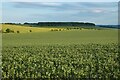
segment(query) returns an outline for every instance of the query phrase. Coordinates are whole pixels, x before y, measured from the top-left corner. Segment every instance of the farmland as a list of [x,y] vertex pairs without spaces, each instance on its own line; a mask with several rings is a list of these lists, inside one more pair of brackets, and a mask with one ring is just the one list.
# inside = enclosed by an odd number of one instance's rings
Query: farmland
[[[4,31],[8,28],[9,28],[15,31],[15,33],[3,33],[2,38],[3,41],[2,46],[3,44],[2,53],[2,63],[3,61],[2,68],[2,77],[5,78],[59,78],[57,79],[64,78],[68,78],[72,79],[81,78],[101,78],[108,79],[115,78],[119,79],[120,75],[119,69],[120,67],[119,63],[120,59],[118,47],[119,47],[118,42],[118,30],[116,29],[100,29],[102,30],[85,29],[79,30],[80,29],[65,30],[67,29],[63,30],[64,28],[60,28],[63,29],[60,31],[51,31],[51,29],[59,29],[57,28],[36,28],[28,27],[30,28],[24,27],[25,28],[19,26],[20,30],[19,28],[15,26],[11,27],[7,27],[11,25],[4,25],[3,27]],[[17,30],[21,31],[19,32],[21,33],[16,33]],[[31,28],[32,32],[26,32],[30,30]]]
[[28,30],[32,30],[34,32],[45,32],[51,30],[48,28],[34,28],[29,26],[29,27],[18,25],[10,25],[4,24],[3,23],[2,28],[5,33],[5,30],[9,28],[15,32],[16,33],[18,31],[22,32],[20,33],[26,33],[30,31]]

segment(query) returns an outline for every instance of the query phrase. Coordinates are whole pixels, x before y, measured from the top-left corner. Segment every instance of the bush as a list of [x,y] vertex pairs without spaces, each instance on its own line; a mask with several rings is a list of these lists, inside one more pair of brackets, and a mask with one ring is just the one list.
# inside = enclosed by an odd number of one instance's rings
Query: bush
[[51,31],[54,31],[52,28]]
[[8,27],[6,30],[6,33],[10,33],[10,29]]
[[29,30],[29,32],[32,32],[32,30]]
[[20,33],[20,31],[17,31],[17,33]]
[[51,29],[51,31],[61,31],[58,29]]
[[61,29],[58,30],[61,31]]
[[14,31],[8,28],[6,29],[6,33],[14,33]]

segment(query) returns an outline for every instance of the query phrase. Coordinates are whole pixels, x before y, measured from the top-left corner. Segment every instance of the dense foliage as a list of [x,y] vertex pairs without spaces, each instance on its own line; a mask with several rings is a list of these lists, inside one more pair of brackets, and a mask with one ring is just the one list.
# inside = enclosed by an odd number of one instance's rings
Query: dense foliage
[[90,23],[78,22],[45,22],[31,23],[27,23],[27,22],[23,24],[27,25],[31,25],[42,26],[70,26],[68,27],[73,26],[95,26],[95,24],[94,23]]
[[2,77],[5,78],[69,78],[73,79],[78,78],[104,78],[108,79],[117,78],[117,79],[120,78],[120,73],[119,69],[120,69],[119,61],[120,57],[118,53],[118,44],[114,44],[110,43],[112,44],[99,45],[101,44],[92,44],[80,45],[76,44],[66,45],[44,45],[26,46],[9,46],[3,47],[2,54],[2,63],[3,61],[2,68]]

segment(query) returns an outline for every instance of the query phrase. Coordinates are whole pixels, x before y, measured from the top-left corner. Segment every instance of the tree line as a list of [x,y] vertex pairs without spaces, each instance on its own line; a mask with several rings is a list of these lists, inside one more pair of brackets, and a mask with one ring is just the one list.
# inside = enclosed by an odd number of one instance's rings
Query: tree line
[[95,24],[93,23],[86,22],[88,23],[82,22],[45,22],[31,23],[26,22],[24,23],[1,23],[4,24],[17,25],[25,26],[23,25],[28,26],[34,27],[35,25],[35,27],[40,26],[38,27],[43,26],[41,27],[48,26],[53,26],[51,27],[56,26],[54,27],[59,26],[61,27],[62,26],[68,27],[69,26],[74,27],[78,26],[76,27],[83,26],[95,26]]
[[39,26],[95,26],[95,24],[94,23],[90,23],[78,22],[45,22],[31,23],[26,23],[28,22],[24,23],[24,25],[28,25]]

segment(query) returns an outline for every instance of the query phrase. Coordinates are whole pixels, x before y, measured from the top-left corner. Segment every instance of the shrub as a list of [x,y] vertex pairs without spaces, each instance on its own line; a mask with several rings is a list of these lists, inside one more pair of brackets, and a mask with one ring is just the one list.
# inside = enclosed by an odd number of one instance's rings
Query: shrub
[[32,32],[32,30],[29,30],[29,32]]
[[20,33],[20,31],[17,31],[17,33]]
[[6,30],[6,33],[10,33],[10,29],[8,27]]
[[14,33],[14,31],[8,28],[6,29],[6,33]]
[[61,29],[58,30],[61,31]]
[[54,31],[52,28],[51,31]]
[[82,30],[82,28],[78,28],[81,30]]
[[55,29],[55,31],[58,31],[58,29]]

